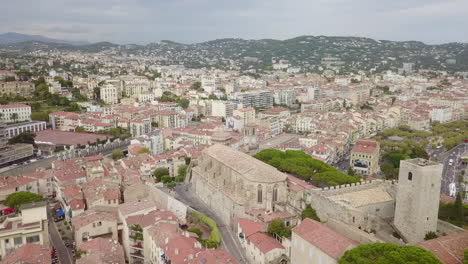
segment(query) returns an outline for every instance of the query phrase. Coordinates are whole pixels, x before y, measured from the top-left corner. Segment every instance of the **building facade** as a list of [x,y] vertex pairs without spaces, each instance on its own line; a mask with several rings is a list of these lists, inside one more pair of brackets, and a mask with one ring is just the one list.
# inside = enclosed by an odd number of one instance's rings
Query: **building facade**
[[369,139],[362,139],[357,141],[351,152],[350,167],[359,174],[365,176],[369,176],[378,173],[380,167],[378,163],[379,159],[380,151],[380,146],[379,142]]
[[435,162],[422,159],[401,160],[398,182],[398,188],[396,196],[396,206],[395,211],[394,224],[406,241],[411,244],[415,244],[424,241],[425,235],[429,232],[437,232],[438,213],[443,165]]
[[0,258],[4,258],[6,254],[27,243],[31,243],[49,246],[48,225],[46,207],[46,202],[38,202],[36,203],[26,204],[21,207],[21,212],[8,215],[2,216],[3,221],[0,222]]
[[237,218],[242,217],[249,218],[246,212],[252,209],[257,209],[272,212],[280,208],[284,208],[287,202],[287,176],[274,168],[248,155],[223,145],[216,144],[202,151],[202,156],[199,161],[199,165],[191,169],[191,179],[196,192],[200,198],[222,218],[225,223],[229,225],[232,230],[237,229]]
[[8,122],[17,122],[30,121],[31,119],[31,108],[29,105],[23,104],[10,104],[6,105],[1,105],[0,108],[0,116],[1,120]]
[[11,95],[18,95],[28,97],[33,95],[34,91],[35,88],[33,83],[29,82],[18,81],[15,81],[11,82],[0,82],[0,94]]

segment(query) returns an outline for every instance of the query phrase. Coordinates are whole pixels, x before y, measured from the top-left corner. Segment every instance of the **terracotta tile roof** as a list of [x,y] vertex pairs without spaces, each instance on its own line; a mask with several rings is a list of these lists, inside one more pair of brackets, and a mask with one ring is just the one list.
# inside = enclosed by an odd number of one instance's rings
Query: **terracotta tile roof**
[[261,223],[254,221],[242,218],[239,218],[238,221],[243,233],[244,233],[246,237],[248,237],[253,234],[265,230],[265,226]]
[[368,153],[371,154],[375,153],[376,150],[378,146],[378,142],[374,140],[369,140],[358,140],[352,150],[352,152]]
[[172,213],[173,212],[167,211],[154,210],[150,212],[149,213],[136,215],[127,217],[126,220],[128,226],[130,226],[134,224],[137,224],[144,228],[151,225],[163,220],[173,221],[177,221],[177,217]]
[[30,108],[30,106],[25,104],[8,104],[6,105],[0,105],[0,109],[11,108],[15,108],[26,107]]
[[345,251],[354,247],[358,245],[358,243],[345,237],[339,233],[320,223],[316,221],[306,218],[299,225],[294,228],[292,232],[305,240],[316,247],[329,256],[337,260],[339,258],[343,255]]
[[265,254],[276,248],[280,249],[284,249],[284,247],[275,239],[267,234],[258,232],[248,237],[248,238],[252,244],[253,243],[259,250]]
[[115,223],[117,225],[118,220],[115,214],[114,214],[104,211],[94,209],[90,209],[78,215],[73,217],[72,222],[72,224],[75,230],[78,230],[83,227],[94,222],[99,221],[105,221]]
[[441,237],[434,239],[422,242],[416,245],[430,251],[445,264],[459,264],[463,263],[464,255],[464,250],[468,248],[468,230],[463,232],[459,233]]
[[42,245],[32,244],[27,243],[8,254],[4,258],[1,262],[3,264],[12,264],[27,263],[42,264],[42,263],[46,264],[51,263],[51,249],[48,247]]
[[96,238],[89,241],[85,242],[80,245],[80,249],[86,252],[80,259],[76,261],[76,264],[124,264],[125,260],[123,247],[116,241],[106,238]]
[[198,264],[202,263],[213,264],[238,264],[239,262],[228,252],[222,249],[207,249],[197,253],[195,258],[194,259],[189,261],[188,264]]

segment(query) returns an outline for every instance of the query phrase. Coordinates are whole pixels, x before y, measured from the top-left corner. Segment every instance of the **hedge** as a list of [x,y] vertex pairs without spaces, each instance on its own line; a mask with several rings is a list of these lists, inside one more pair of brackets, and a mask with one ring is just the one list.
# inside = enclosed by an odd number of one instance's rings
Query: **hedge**
[[209,228],[211,232],[209,237],[208,238],[204,240],[200,238],[199,240],[205,247],[210,248],[217,248],[220,244],[221,240],[219,231],[216,223],[214,220],[203,214],[198,212],[192,212],[193,218],[197,221],[204,224]]

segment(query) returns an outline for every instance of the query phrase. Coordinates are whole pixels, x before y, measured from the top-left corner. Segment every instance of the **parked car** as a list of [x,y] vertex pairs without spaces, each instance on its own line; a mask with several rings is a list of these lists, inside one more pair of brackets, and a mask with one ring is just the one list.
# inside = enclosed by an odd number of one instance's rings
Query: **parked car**
[[13,208],[6,208],[1,210],[0,209],[0,214],[2,215],[6,215],[11,214],[16,212],[17,211]]
[[449,166],[452,166],[453,164],[453,159],[450,159],[449,162]]

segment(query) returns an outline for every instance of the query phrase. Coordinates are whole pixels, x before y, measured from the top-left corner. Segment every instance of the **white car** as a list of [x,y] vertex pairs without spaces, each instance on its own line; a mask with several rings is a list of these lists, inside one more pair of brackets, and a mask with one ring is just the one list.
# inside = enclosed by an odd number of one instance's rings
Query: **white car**
[[452,166],[453,164],[453,159],[450,159],[449,162],[449,166]]

